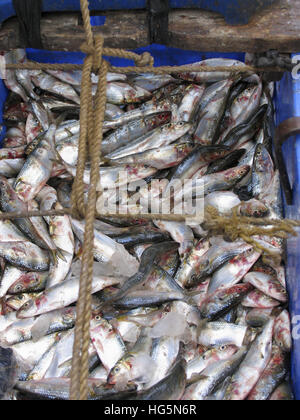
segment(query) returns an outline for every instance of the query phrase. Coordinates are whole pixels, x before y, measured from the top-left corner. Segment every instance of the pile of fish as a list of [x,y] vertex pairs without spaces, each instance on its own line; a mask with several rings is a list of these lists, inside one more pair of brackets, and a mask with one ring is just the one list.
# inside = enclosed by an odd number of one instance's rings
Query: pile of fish
[[[191,226],[180,222],[142,219],[137,214],[127,218],[103,216],[95,221],[93,294],[90,330],[88,396],[93,400],[293,400],[290,384],[289,355],[292,344],[283,258],[284,242],[280,239],[256,235],[256,241],[271,251],[273,256],[265,257],[242,239],[234,241],[210,234],[203,223]],[[147,186],[135,188],[141,200],[152,193],[159,205],[162,199],[162,190],[152,191],[157,179],[166,190],[173,181],[192,180],[190,186],[193,199],[197,199],[197,184],[202,181],[204,202],[226,217],[234,208],[241,216],[282,218],[279,176],[272,157],[273,85],[264,83],[259,76],[224,72],[191,72],[175,75],[131,74],[127,75],[109,73],[100,174],[98,209],[101,203],[101,190],[124,186],[124,172],[131,185],[145,179]],[[1,303],[0,330],[0,347],[11,350],[16,363],[14,388],[6,394],[6,399],[68,399],[82,251],[85,223],[66,215],[0,221]],[[0,212],[38,210],[55,210],[70,206],[70,197],[78,156],[80,95],[81,72],[7,70],[4,82],[9,91],[4,111],[4,119],[7,130],[0,152]],[[6,63],[26,62],[26,55],[22,49],[5,53]],[[233,66],[244,64],[230,59],[212,59],[201,63],[210,66]],[[118,208],[135,207],[130,201],[118,199]],[[84,179],[88,193],[90,169],[87,164]],[[174,189],[173,204],[182,197],[181,191]],[[96,91],[97,75],[93,75],[93,85]]]

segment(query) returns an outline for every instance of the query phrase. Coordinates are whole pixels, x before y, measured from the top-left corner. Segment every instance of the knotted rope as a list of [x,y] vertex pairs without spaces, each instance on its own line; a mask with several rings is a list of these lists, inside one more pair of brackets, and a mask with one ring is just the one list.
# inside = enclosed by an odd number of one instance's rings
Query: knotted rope
[[[12,65],[7,65],[7,69],[17,69],[42,70],[47,69],[67,71],[72,70],[82,70],[79,152],[76,177],[74,181],[71,198],[72,205],[70,209],[44,212],[8,213],[0,214],[0,220],[24,217],[47,216],[69,214],[76,218],[85,218],[86,222],[82,260],[79,296],[77,307],[77,316],[73,354],[70,395],[71,400],[86,400],[88,396],[88,386],[87,388],[90,337],[91,303],[91,290],[93,271],[94,220],[96,215],[97,185],[99,185],[102,136],[106,102],[107,72],[111,71],[119,73],[147,73],[162,74],[186,72],[217,72],[221,71],[231,73],[258,73],[264,71],[282,71],[282,69],[265,69],[248,66],[238,66],[232,67],[222,66],[216,67],[187,65],[174,67],[170,66],[154,67],[154,60],[148,52],[141,55],[120,49],[103,48],[103,36],[94,37],[91,25],[88,0],[80,0],[86,39],[80,50],[86,54],[83,65],[66,64],[28,63]],[[220,216],[215,209],[207,208],[205,216],[205,227],[209,230],[221,233],[233,240],[239,237],[252,244],[256,249],[267,253],[271,252],[253,239],[253,235],[276,236],[280,238],[285,238],[289,235],[296,235],[295,227],[300,226],[300,222],[288,220],[279,221],[241,217],[235,212],[230,216]],[[183,222],[191,216],[152,214],[119,214],[118,218],[127,218],[132,216],[147,219],[157,219]],[[105,55],[133,60],[136,66],[123,68],[110,66],[108,62],[103,59]],[[91,171],[87,205],[84,199],[85,186],[83,180],[84,170],[88,160],[91,166]],[[92,72],[100,74],[95,98],[93,98],[91,76]]]

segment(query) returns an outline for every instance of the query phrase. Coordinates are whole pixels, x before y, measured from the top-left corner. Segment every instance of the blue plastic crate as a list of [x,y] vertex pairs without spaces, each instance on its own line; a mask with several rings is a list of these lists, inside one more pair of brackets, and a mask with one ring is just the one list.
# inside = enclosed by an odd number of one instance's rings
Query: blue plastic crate
[[[234,58],[243,61],[245,55],[241,53],[205,53],[175,49],[157,45],[153,45],[148,47],[139,49],[134,52],[140,53],[148,50],[154,57],[156,66],[167,65],[175,65],[186,64],[214,57]],[[300,116],[300,80],[293,80],[291,74],[286,74],[281,82],[277,84],[275,103],[276,107],[276,114],[277,124],[288,118],[294,116]],[[287,278],[290,297],[290,312],[293,319],[298,320],[294,317],[300,316],[300,237],[288,240],[287,257]],[[300,190],[299,186],[300,176],[300,137],[288,140],[285,146],[285,154],[288,164],[289,172],[294,192],[294,202],[293,206],[285,206],[285,210],[286,216],[292,218],[300,220]],[[63,62],[82,63],[83,59],[83,54],[79,53],[65,52],[53,52],[34,50],[28,50],[28,58],[42,62]],[[299,338],[294,340],[292,356],[292,382],[296,399],[300,401],[300,318],[298,324]],[[3,84],[2,80],[0,80],[0,123],[2,118],[3,108],[7,94],[7,91]],[[116,66],[122,66],[132,64],[127,60],[113,58],[109,58],[109,61]]]
[[[263,7],[271,5],[275,0],[190,0],[170,0],[170,8],[198,8],[221,13],[229,24],[247,24],[255,12]],[[148,0],[90,0],[90,9],[94,11],[112,10],[145,9]],[[69,11],[75,11],[80,10],[80,0],[43,0],[43,12]],[[0,24],[10,17],[15,16],[15,11],[11,0],[0,0]]]

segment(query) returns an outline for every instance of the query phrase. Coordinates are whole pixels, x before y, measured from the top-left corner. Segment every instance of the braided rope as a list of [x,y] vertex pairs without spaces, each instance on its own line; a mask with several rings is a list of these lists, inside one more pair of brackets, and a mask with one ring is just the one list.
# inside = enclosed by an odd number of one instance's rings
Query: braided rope
[[[266,71],[273,71],[284,72],[279,68],[257,68],[250,66],[217,67],[185,65],[175,66],[154,67],[154,60],[148,52],[141,55],[120,49],[103,48],[103,36],[94,37],[90,21],[89,5],[88,0],[80,0],[86,38],[86,42],[81,46],[81,51],[87,54],[83,65],[65,64],[55,64],[28,62],[21,64],[7,65],[6,69],[14,69],[43,70],[48,69],[65,71],[76,70],[82,70],[79,152],[76,176],[74,181],[71,198],[72,205],[70,209],[41,212],[8,213],[0,214],[0,220],[27,217],[49,216],[69,214],[76,218],[85,218],[86,222],[82,260],[81,274],[73,351],[73,358],[71,375],[70,400],[86,400],[88,396],[88,349],[90,344],[91,296],[93,265],[94,222],[96,214],[96,206],[97,194],[96,187],[99,183],[99,167],[101,159],[101,150],[104,115],[106,103],[107,72],[112,71],[118,73],[150,73],[159,74],[189,72],[259,73]],[[237,216],[235,212],[230,216],[226,217],[220,216],[216,210],[211,208],[206,210],[205,219],[205,227],[225,234],[234,240],[239,237],[252,244],[255,248],[267,253],[271,253],[253,239],[253,235],[259,234],[286,238],[287,234],[296,235],[295,227],[300,226],[300,222],[289,220],[278,221],[267,219],[258,219]],[[123,218],[136,217],[153,220],[158,219],[170,221],[185,221],[191,217],[182,215],[144,214],[129,214],[116,215],[105,214],[106,217],[114,217]],[[130,59],[135,62],[135,66],[123,68],[111,66],[103,59],[103,55]],[[84,200],[84,185],[83,178],[85,166],[88,159],[91,163],[91,174],[87,206]],[[91,75],[92,71],[99,72],[99,78],[97,92],[93,104]],[[264,228],[270,226],[269,231]]]
[[[116,57],[120,57],[129,59],[133,59],[132,54],[138,57],[134,60],[140,64],[137,66],[117,67],[109,65],[109,71],[116,73],[151,73],[160,75],[173,73],[174,74],[189,72],[207,72],[212,73],[217,72],[240,73],[247,73],[278,72],[282,73],[287,71],[285,69],[278,67],[255,67],[247,65],[231,66],[217,66],[213,67],[200,65],[192,65],[190,64],[178,66],[170,66],[152,67],[152,63],[155,63],[153,57],[148,53],[144,53],[140,56],[125,50],[119,50],[123,52],[122,56],[117,54]],[[50,70],[65,71],[82,70],[84,65],[80,64],[62,63],[49,63],[27,62],[22,64],[7,64],[5,69],[12,70],[20,69],[33,70]],[[81,51],[91,51],[84,43]],[[105,49],[103,50],[114,51],[113,49]],[[114,56],[113,54],[102,54],[107,55]],[[148,56],[152,58],[150,60]]]

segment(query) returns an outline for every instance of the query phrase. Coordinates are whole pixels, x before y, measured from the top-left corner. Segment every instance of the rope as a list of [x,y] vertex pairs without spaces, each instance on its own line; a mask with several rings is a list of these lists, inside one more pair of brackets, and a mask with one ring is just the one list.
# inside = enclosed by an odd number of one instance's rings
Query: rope
[[[174,73],[175,74],[187,72],[210,72],[249,73],[276,72],[285,72],[285,69],[278,67],[255,67],[247,65],[243,66],[216,66],[214,67],[198,65],[166,66],[156,67],[152,67],[154,60],[152,56],[147,52],[140,55],[124,50],[117,50],[124,53],[116,55],[103,53],[103,55],[108,55],[135,60],[138,65],[136,66],[122,67],[117,67],[109,65],[109,71],[116,73],[141,73],[166,74]],[[28,62],[21,64],[7,64],[6,67],[9,70],[23,69],[30,70],[50,70],[65,71],[82,70],[85,65],[66,63],[49,63]],[[81,51],[89,52],[92,51],[83,44]],[[104,51],[110,52],[115,49],[105,48]]]
[[[80,48],[86,55],[83,65],[65,64],[54,64],[30,62],[14,65],[7,65],[7,69],[43,70],[48,69],[65,71],[76,70],[82,70],[80,121],[79,153],[76,174],[72,189],[70,209],[55,210],[44,212],[17,212],[0,214],[0,220],[68,214],[75,218],[85,218],[86,222],[83,249],[79,293],[71,375],[70,400],[86,400],[88,396],[87,380],[88,376],[88,350],[90,343],[91,297],[91,291],[93,271],[93,249],[97,194],[96,187],[99,183],[99,168],[101,160],[101,149],[104,117],[106,102],[107,76],[108,71],[119,73],[152,73],[157,74],[193,72],[257,73],[267,71],[285,71],[281,69],[266,69],[249,66],[237,66],[231,67],[223,66],[215,67],[186,65],[173,67],[169,66],[155,68],[152,56],[148,52],[141,55],[120,49],[103,48],[104,41],[102,35],[94,38],[90,20],[88,0],[80,0],[86,38],[86,42]],[[205,229],[223,234],[233,240],[239,237],[252,244],[255,249],[262,251],[269,255],[271,250],[266,249],[252,237],[256,235],[275,236],[279,238],[285,238],[289,235],[297,235],[295,228],[300,225],[299,221],[260,219],[242,217],[234,210],[231,216],[222,216],[213,208],[207,208],[205,215]],[[152,220],[156,219],[181,222],[191,219],[191,215],[133,214],[128,214],[105,214],[104,217],[114,217],[123,218],[136,217]],[[129,59],[135,61],[135,66],[123,68],[110,66],[103,58],[104,55]],[[87,206],[85,205],[84,194],[85,186],[83,180],[84,170],[88,160],[91,165],[91,172]],[[92,72],[100,73],[96,95],[93,99],[91,76]]]
[[[81,0],[81,8],[83,20],[87,41],[82,47],[83,52],[89,50],[85,59],[83,70],[81,88],[80,130],[79,147],[79,152],[76,176],[73,186],[71,198],[73,214],[80,217],[86,213],[86,223],[84,239],[80,280],[79,295],[77,305],[77,319],[75,327],[75,336],[73,348],[73,355],[71,375],[70,396],[71,400],[87,400],[87,378],[88,372],[85,368],[88,363],[88,348],[90,340],[89,333],[89,323],[87,327],[88,337],[83,329],[86,324],[86,312],[90,312],[91,301],[88,293],[91,289],[93,262],[93,245],[94,237],[90,227],[94,222],[94,208],[91,206],[86,210],[84,202],[84,192],[83,175],[85,166],[90,150],[88,143],[91,138],[91,125],[93,125],[91,118],[93,103],[91,78],[91,74],[95,61],[94,41],[90,21],[90,17],[88,7],[88,1]],[[92,192],[97,188],[91,182],[88,196],[88,204],[90,205]],[[94,175],[95,169],[92,163],[91,174],[91,180]],[[99,67],[102,59],[101,49],[99,60]],[[97,98],[99,93],[97,90]]]

